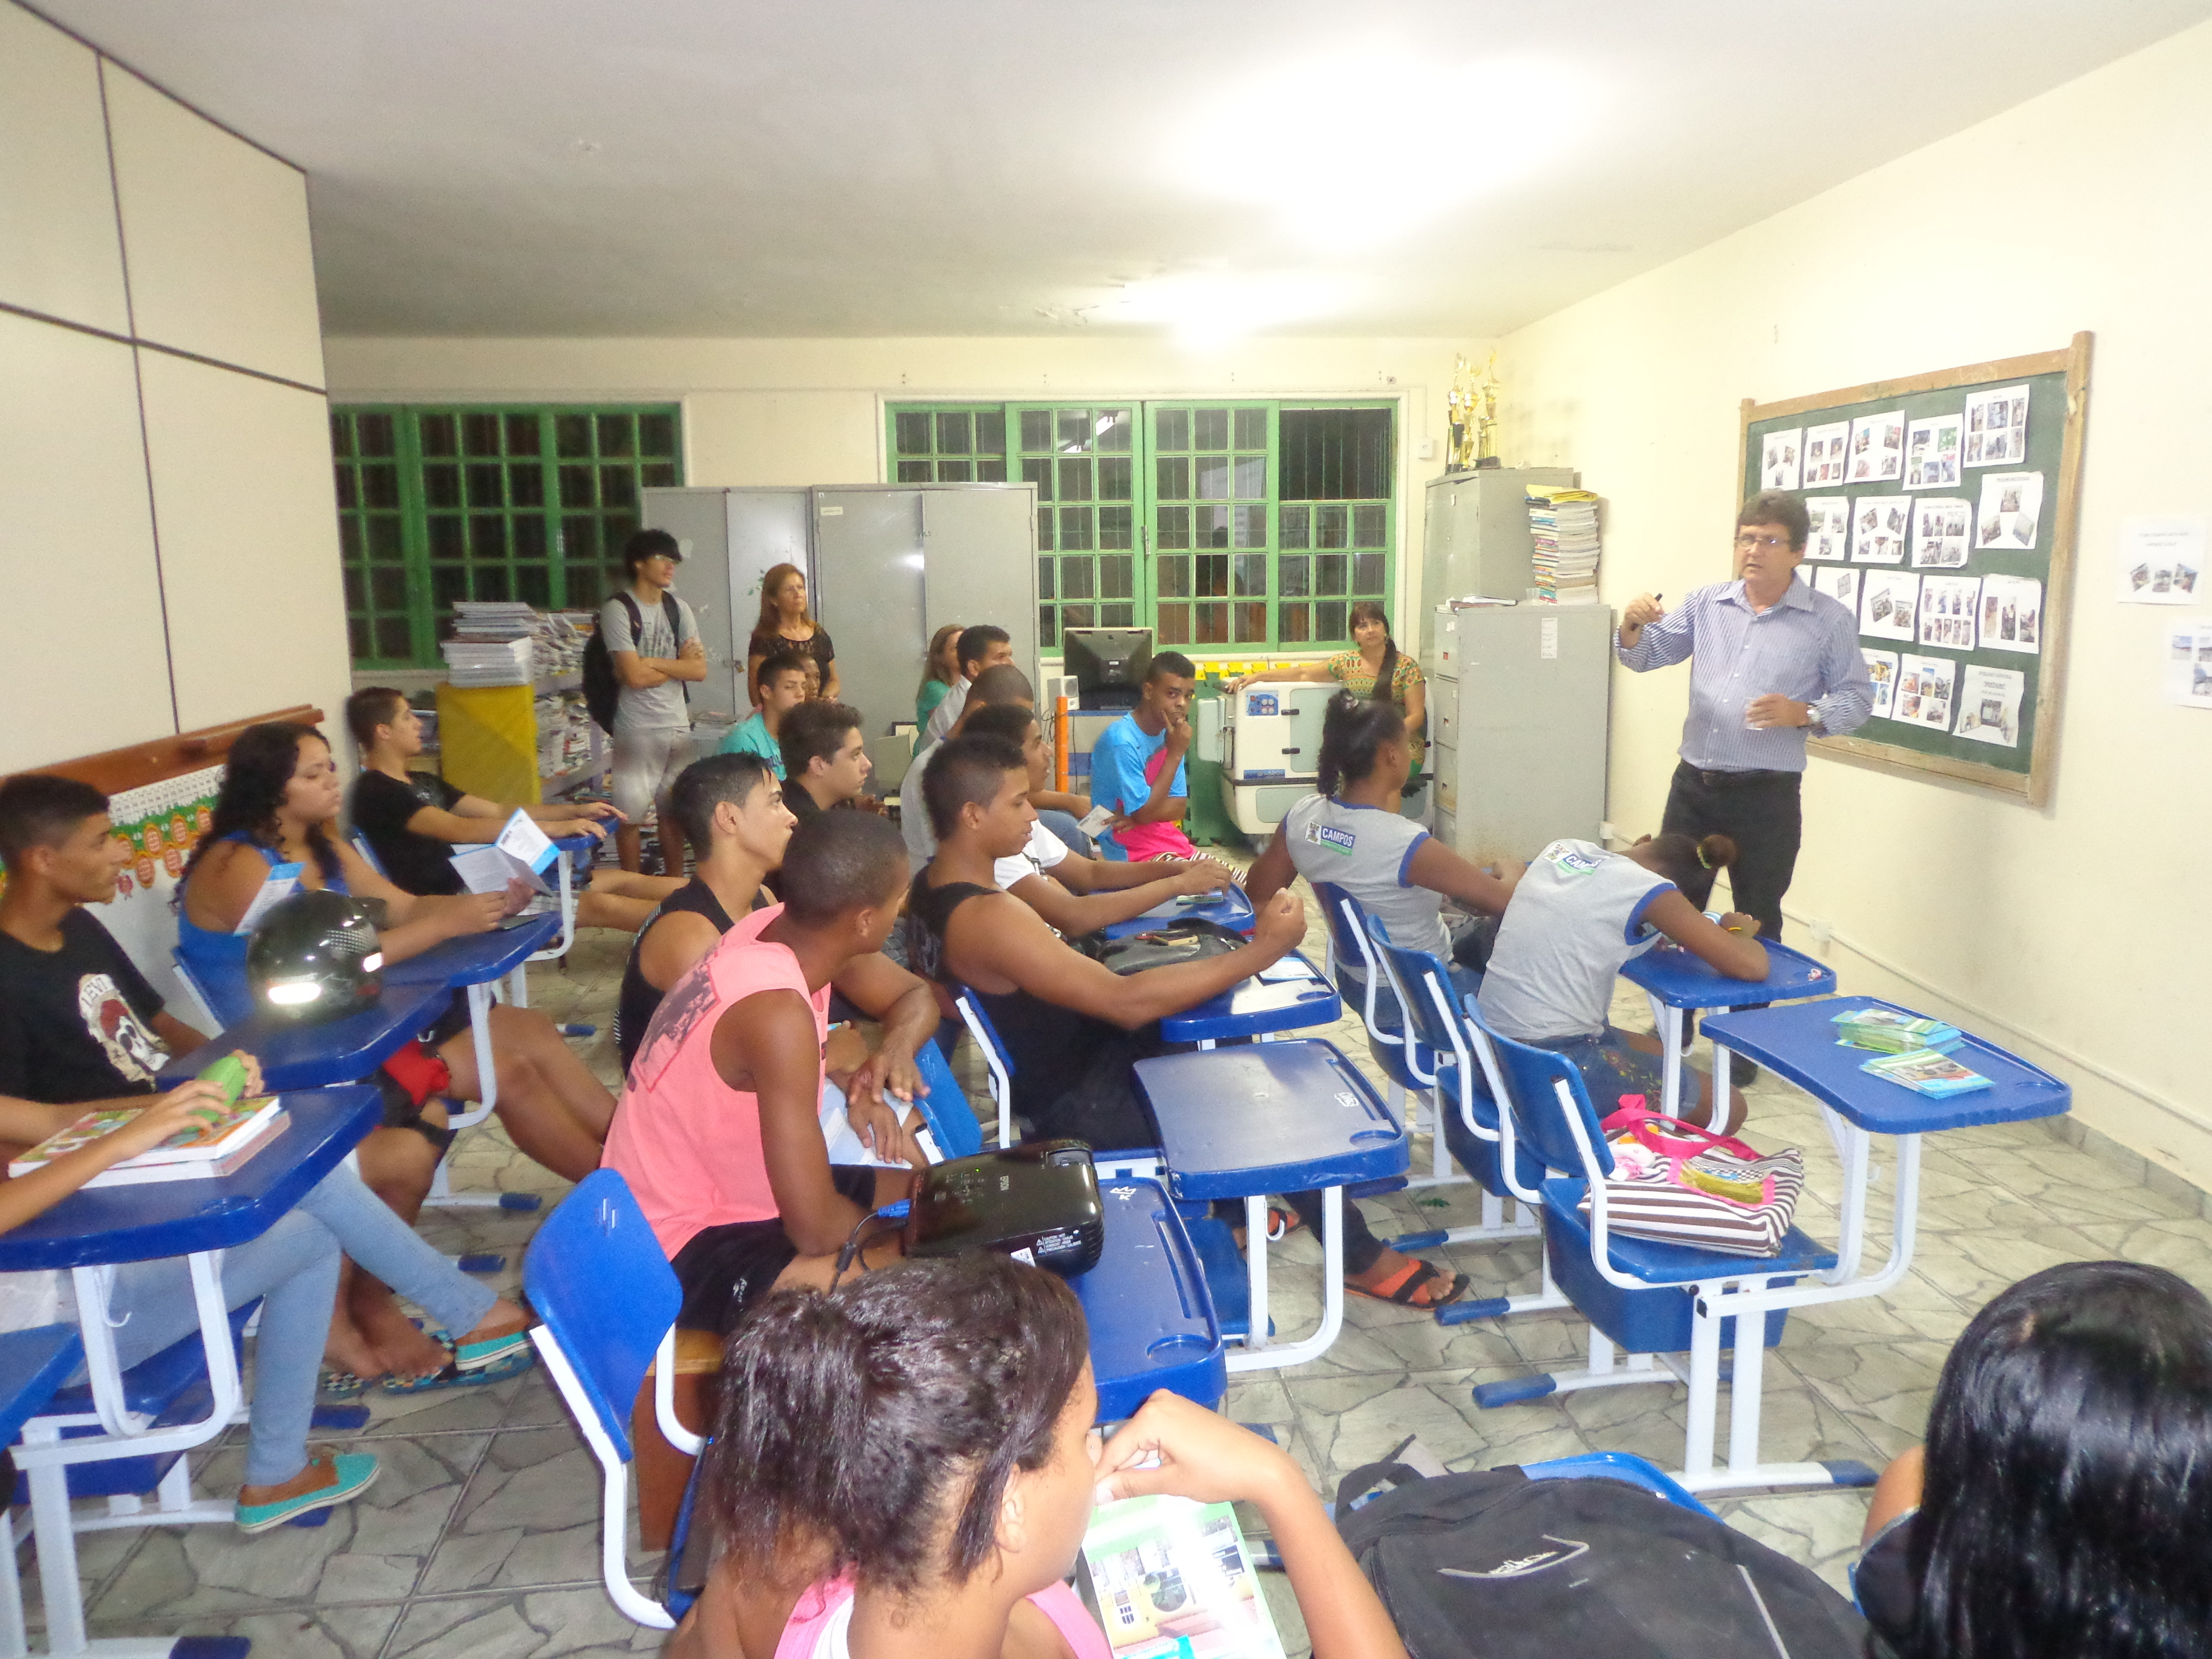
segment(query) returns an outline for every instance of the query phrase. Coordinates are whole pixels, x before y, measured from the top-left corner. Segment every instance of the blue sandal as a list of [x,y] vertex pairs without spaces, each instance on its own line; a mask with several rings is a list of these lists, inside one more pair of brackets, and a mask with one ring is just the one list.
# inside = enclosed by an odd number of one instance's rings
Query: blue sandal
[[[438,1371],[414,1377],[386,1376],[379,1386],[388,1395],[409,1395],[443,1389],[479,1386],[512,1377],[529,1370],[535,1364],[535,1355],[526,1338],[520,1345],[508,1345],[499,1355],[468,1369],[455,1357],[455,1346],[449,1340],[443,1342],[450,1358]],[[492,1346],[491,1343],[471,1346]]]
[[269,1504],[249,1505],[240,1501],[234,1509],[236,1523],[242,1531],[251,1534],[266,1531],[303,1515],[350,1501],[374,1483],[380,1471],[377,1457],[368,1453],[324,1453],[311,1459],[309,1467],[331,1466],[334,1478],[331,1484],[292,1498]]

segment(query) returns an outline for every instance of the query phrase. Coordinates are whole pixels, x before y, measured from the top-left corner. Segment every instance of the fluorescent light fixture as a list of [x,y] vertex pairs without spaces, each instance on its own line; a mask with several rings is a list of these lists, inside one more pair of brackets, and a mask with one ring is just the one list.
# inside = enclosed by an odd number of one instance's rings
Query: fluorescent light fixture
[[1200,347],[1216,345],[1267,328],[1328,314],[1343,305],[1343,284],[1311,272],[1274,272],[1241,276],[1224,271],[1200,271],[1168,275],[1126,285],[1115,298],[1085,310],[1097,325],[1168,325],[1183,344]]
[[271,982],[264,988],[269,1002],[280,1006],[301,1006],[317,1000],[321,994],[322,985],[315,980],[295,980]]
[[1594,100],[1587,82],[1560,65],[1529,57],[1450,61],[1432,47],[1413,50],[1376,46],[1278,67],[1225,91],[1187,127],[1165,161],[1176,177],[1201,192],[1273,209],[1288,231],[1320,252],[1372,246],[1451,210],[1470,198],[1523,178],[1587,133]]

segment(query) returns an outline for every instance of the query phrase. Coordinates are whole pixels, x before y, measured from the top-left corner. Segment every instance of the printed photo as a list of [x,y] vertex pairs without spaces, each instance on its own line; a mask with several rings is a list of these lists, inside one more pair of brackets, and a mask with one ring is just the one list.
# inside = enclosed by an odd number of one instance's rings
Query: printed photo
[[1905,655],[1900,664],[1905,686],[1912,694],[1905,700],[1911,707],[1901,707],[1897,719],[1946,732],[1951,729],[1954,688],[1960,665],[1949,659]]
[[1904,562],[1907,552],[1913,499],[1904,495],[1858,497],[1851,503],[1851,562],[1859,563],[1896,564]]
[[1769,490],[1795,490],[1800,488],[1801,453],[1805,434],[1802,428],[1765,434],[1762,439],[1761,488]]
[[1969,554],[1968,532],[1973,509],[1964,498],[1923,496],[1912,500],[1911,562],[1916,568],[1954,568],[1966,563]]
[[1844,422],[1806,428],[1802,487],[1808,489],[1833,487],[1846,483],[1850,422]]
[[1966,443],[1964,464],[1968,466],[2017,465],[2026,460],[2028,430],[2030,388],[2025,384],[1969,392],[1966,396],[1964,414]]
[[1963,665],[1963,678],[1959,695],[1959,715],[1955,735],[2005,747],[2017,747],[2020,736],[2020,711],[2026,678],[2021,672],[1971,664]]
[[1872,714],[1874,717],[1887,719],[1893,717],[1899,677],[1899,658],[1897,653],[1867,650],[1862,649],[1874,690]]
[[1982,477],[1975,539],[1977,548],[1996,550],[2033,550],[2039,531],[2044,489],[2044,477],[2040,471],[1987,472]]
[[1960,483],[1962,416],[1953,414],[1911,421],[1906,440],[1904,483],[1907,489],[1955,488]]
[[1851,444],[1850,480],[1855,483],[1899,480],[1903,470],[1905,417],[1901,410],[1894,410],[1854,420]]
[[1980,579],[1980,649],[2039,655],[2042,584],[2038,579],[1995,574]]
[[1858,595],[1863,572],[1847,568],[1838,569],[1822,569],[1813,572],[1811,584],[1814,591],[1834,599],[1855,616],[1858,610]]
[[1807,496],[1804,501],[1810,523],[1805,557],[1811,562],[1842,562],[1847,558],[1851,511],[1849,499],[1840,496]]
[[1915,642],[1921,577],[1916,574],[1899,571],[1872,570],[1864,573],[1861,591],[1859,632],[1863,635]]

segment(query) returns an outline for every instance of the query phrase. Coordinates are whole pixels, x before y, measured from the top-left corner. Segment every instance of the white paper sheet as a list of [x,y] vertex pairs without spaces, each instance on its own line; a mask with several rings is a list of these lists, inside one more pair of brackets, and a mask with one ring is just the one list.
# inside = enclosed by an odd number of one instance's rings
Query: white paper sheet
[[1923,579],[1920,599],[1918,635],[1921,645],[1961,651],[1972,651],[1976,646],[1979,580],[1971,577],[1930,575]]
[[1840,562],[1847,559],[1850,520],[1850,503],[1848,497],[1839,496],[1809,496],[1803,499],[1810,523],[1806,551],[1807,560],[1822,562]]
[[1901,658],[1896,719],[1905,723],[1918,724],[1933,729],[1948,732],[1952,720],[1953,696],[1959,665],[1952,659],[1905,654]]
[[1893,410],[1853,421],[1849,458],[1849,479],[1853,484],[1897,480],[1902,476],[1905,417],[1901,410]]
[[1965,466],[2018,465],[2027,459],[2030,392],[2028,385],[2023,384],[1967,393],[1964,402]]
[[2020,708],[2024,690],[2024,674],[2019,671],[1970,664],[1963,665],[1963,678],[1958,693],[1959,714],[1955,735],[2009,748],[2017,747],[2020,733]]
[[1846,480],[1850,422],[1844,422],[1806,428],[1802,487],[1808,489],[1840,485]]
[[2044,480],[2039,471],[1984,474],[1975,532],[1975,548],[1983,550],[2033,550],[2040,526]]
[[1973,514],[1972,504],[1963,497],[1914,497],[1911,533],[1912,562],[1916,568],[1955,568],[1966,563]]
[[2161,632],[2165,641],[2163,671],[2166,700],[2179,706],[2212,710],[2212,620],[2177,618]]
[[[908,1167],[900,1161],[878,1157],[868,1149],[848,1119],[846,1097],[838,1085],[824,1079],[818,1109],[818,1118],[831,1165],[902,1169]],[[929,1163],[943,1162],[945,1156],[925,1124],[915,1128],[917,1144]],[[912,1123],[917,1108],[887,1096],[883,1098],[892,1107],[902,1127]]]
[[2179,605],[2197,603],[2203,596],[2208,520],[2201,516],[2134,517],[2123,521],[2120,543],[2120,574],[2118,597],[2124,602]]
[[1899,661],[1899,653],[1868,650],[1861,647],[1874,688],[1872,715],[1886,719],[1893,718]]
[[550,868],[559,853],[540,827],[520,807],[507,822],[495,844],[539,875]]
[[1908,425],[1903,483],[1908,490],[1957,488],[1961,477],[1960,455],[1963,416],[1954,414],[1913,420]]
[[1979,648],[2039,655],[2040,647],[2042,583],[2036,579],[1993,574],[1982,579]]
[[1911,573],[1875,570],[1865,572],[1860,597],[1859,632],[1863,635],[1914,642],[1921,576]]
[[1863,573],[1856,569],[1846,568],[1836,569],[1820,569],[1812,573],[1812,586],[1815,592],[1825,593],[1837,599],[1856,616],[1857,612],[1860,587]]
[[1857,563],[1896,564],[1903,562],[1906,556],[1913,499],[1902,495],[1861,496],[1852,501],[1851,561]]
[[452,855],[450,862],[469,892],[478,894],[504,894],[510,880],[520,880],[538,894],[549,894],[555,890],[532,866],[496,843],[468,848]]
[[1765,434],[1762,440],[1761,487],[1768,490],[1796,490],[1800,486],[1803,438],[1802,428]]
[[298,890],[301,866],[296,863],[280,863],[270,867],[261,885],[234,932],[237,935],[251,934],[270,909]]

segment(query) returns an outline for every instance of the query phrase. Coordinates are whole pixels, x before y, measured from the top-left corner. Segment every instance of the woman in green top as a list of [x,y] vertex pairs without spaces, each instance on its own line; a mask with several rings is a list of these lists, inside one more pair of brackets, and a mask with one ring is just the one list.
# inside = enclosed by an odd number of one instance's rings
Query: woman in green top
[[957,623],[945,624],[934,634],[926,658],[926,672],[918,690],[915,708],[917,726],[926,728],[932,714],[958,678],[959,672],[955,658],[957,640],[963,625]]
[[1310,663],[1244,676],[1234,684],[1233,690],[1255,682],[1338,682],[1355,696],[1392,702],[1405,720],[1413,775],[1420,774],[1425,750],[1425,679],[1418,664],[1401,653],[1390,634],[1388,617],[1381,603],[1363,600],[1352,606],[1350,614],[1356,649],[1338,653],[1322,663]]

